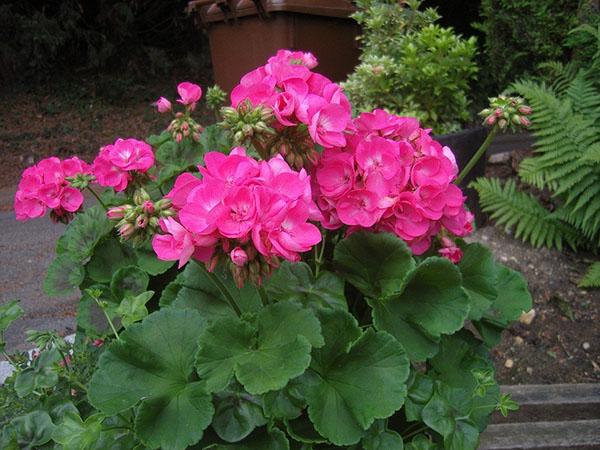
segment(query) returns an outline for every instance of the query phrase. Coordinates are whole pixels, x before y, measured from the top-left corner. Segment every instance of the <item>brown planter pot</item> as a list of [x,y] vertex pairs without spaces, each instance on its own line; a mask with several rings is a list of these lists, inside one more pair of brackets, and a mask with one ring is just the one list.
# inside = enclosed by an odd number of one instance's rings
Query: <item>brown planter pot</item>
[[[484,141],[487,136],[488,132],[484,127],[478,127],[449,134],[432,136],[443,145],[449,147],[453,152],[456,158],[457,164],[460,171],[469,162]],[[475,215],[475,219],[478,226],[484,225],[485,220],[485,216],[480,207],[476,190],[467,187],[470,182],[477,178],[485,175],[485,168],[487,159],[485,155],[480,158],[476,165],[460,184],[461,188],[467,197],[467,205],[470,211]]]
[[334,81],[344,80],[357,64],[360,52],[355,38],[359,31],[358,24],[348,16],[354,11],[351,0],[194,0],[189,3],[189,10],[193,12],[200,23],[208,30],[215,82],[226,91],[231,91],[245,73],[263,64],[280,49],[286,49],[310,51],[319,59],[318,71]]

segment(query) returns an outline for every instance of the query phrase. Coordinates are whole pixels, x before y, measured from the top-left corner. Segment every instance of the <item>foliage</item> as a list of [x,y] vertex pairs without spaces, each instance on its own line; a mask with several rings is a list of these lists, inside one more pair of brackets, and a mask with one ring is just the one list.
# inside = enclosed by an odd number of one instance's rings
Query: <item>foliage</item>
[[506,88],[512,80],[535,72],[538,65],[550,60],[566,62],[567,56],[563,42],[572,28],[577,25],[577,14],[578,2],[570,0],[482,0],[480,14],[482,21],[477,26],[484,35],[484,60],[482,74],[488,83],[490,91],[500,91]]
[[[532,305],[524,277],[494,260],[491,252],[480,244],[467,244],[450,234],[470,229],[469,216],[462,206],[462,192],[453,184],[445,187],[456,215],[431,209],[431,220],[415,227],[413,203],[405,203],[395,219],[411,238],[370,226],[331,226],[326,231],[313,197],[307,166],[294,171],[280,155],[257,162],[238,147],[233,149],[221,127],[207,128],[200,137],[189,133],[192,113],[201,94],[197,85],[181,113],[174,113],[179,127],[143,141],[120,141],[104,149],[94,164],[94,173],[105,172],[107,189],[95,206],[78,209],[57,246],[57,257],[45,283],[50,293],[80,291],[75,344],[68,344],[54,332],[29,332],[29,340],[40,350],[31,358],[24,354],[8,355],[16,370],[0,391],[0,447],[108,450],[183,449],[215,450],[436,449],[475,450],[492,412],[513,410],[516,404],[500,394],[489,352],[507,326]],[[39,217],[37,202],[63,193],[48,188],[35,170],[46,172],[49,162],[43,162],[25,174],[19,187],[20,207]],[[447,156],[431,156],[442,147],[420,132],[430,154],[419,160],[428,176],[414,175],[425,183],[432,177],[450,184],[458,171]],[[327,119],[315,126],[298,123],[304,145],[318,132],[320,137],[336,136]],[[93,190],[99,179],[61,176],[60,165],[52,165],[53,180]],[[13,301],[0,309],[0,333],[21,315],[21,309]],[[386,115],[382,125],[412,134],[416,121]],[[260,193],[256,214],[249,219],[248,199],[239,193]],[[377,155],[366,145],[357,150],[358,162],[370,161]],[[295,62],[283,68],[299,71],[296,55],[311,61],[310,55],[283,53]],[[250,137],[274,127],[241,127]],[[440,257],[440,245],[460,256],[452,260]],[[384,182],[366,168],[360,176],[377,180],[378,190]],[[394,185],[401,196],[413,195],[410,187]],[[430,164],[445,163],[445,169],[431,175]],[[221,205],[234,195],[239,194],[232,209]],[[234,113],[245,112],[250,102],[241,101]],[[327,104],[320,113],[336,112],[337,104]],[[402,165],[398,154],[387,168]],[[427,234],[434,223],[441,235]],[[393,148],[400,143],[378,137]]]
[[118,67],[122,75],[123,69],[133,74],[163,73],[174,65],[174,58],[183,59],[190,50],[196,47],[193,43],[198,37],[191,22],[185,16],[186,1],[172,1],[128,2],[117,0],[82,2],[75,0],[44,2],[35,0],[20,1],[10,0],[0,5],[0,79],[7,81],[19,77],[46,77],[48,73],[75,67],[95,70]]
[[440,17],[432,10],[418,11],[421,1],[417,0],[399,3],[393,0],[363,0],[357,2],[358,10],[353,16],[362,27],[364,33],[360,38],[362,49],[361,61],[344,85],[357,113],[379,108],[403,115],[410,115],[419,118],[426,127],[432,127],[437,134],[455,131],[469,119],[467,91],[477,72],[475,63],[476,45],[475,38],[463,39],[448,28],[444,28],[434,23]]
[[589,267],[588,271],[584,277],[579,284],[580,287],[593,287],[597,288],[600,287],[600,262],[595,262]]

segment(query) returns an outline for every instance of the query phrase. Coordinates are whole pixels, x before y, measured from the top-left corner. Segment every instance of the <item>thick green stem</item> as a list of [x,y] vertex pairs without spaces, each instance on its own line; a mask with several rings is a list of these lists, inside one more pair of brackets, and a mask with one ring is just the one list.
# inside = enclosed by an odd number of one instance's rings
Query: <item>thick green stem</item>
[[242,316],[241,310],[235,301],[233,297],[226,287],[222,282],[214,273],[207,270],[203,263],[196,262],[205,272],[212,282],[226,299],[233,310],[234,310],[238,317]]
[[472,170],[479,160],[485,153],[487,149],[493,141],[499,129],[498,125],[495,125],[491,130],[485,140],[475,154],[468,163],[462,170],[455,181],[455,184],[460,184],[468,174]]
[[87,186],[87,188],[97,200],[102,207],[103,207],[105,211],[108,211],[108,209],[106,205],[101,199],[99,195],[90,187],[92,186]]

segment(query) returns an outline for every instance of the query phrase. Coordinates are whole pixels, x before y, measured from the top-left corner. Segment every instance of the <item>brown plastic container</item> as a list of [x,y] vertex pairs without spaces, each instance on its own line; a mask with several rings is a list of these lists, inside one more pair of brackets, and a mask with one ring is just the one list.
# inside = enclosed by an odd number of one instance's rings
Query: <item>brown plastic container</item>
[[359,31],[358,25],[349,16],[354,10],[351,0],[194,0],[189,3],[189,10],[195,14],[198,20],[208,31],[215,82],[225,90],[230,91],[245,73],[265,63],[268,57],[273,55],[280,49],[288,49],[310,51],[319,59],[318,71],[334,81],[344,80],[358,62],[359,49],[355,38]]

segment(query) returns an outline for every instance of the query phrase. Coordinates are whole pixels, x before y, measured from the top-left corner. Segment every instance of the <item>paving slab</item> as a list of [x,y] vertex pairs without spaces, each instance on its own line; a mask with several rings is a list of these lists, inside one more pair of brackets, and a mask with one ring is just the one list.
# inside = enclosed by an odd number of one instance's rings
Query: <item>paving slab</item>
[[29,329],[45,330],[54,329],[63,334],[73,333],[75,326],[75,309],[78,296],[50,298],[43,292],[43,283],[48,266],[52,260],[57,239],[64,230],[65,225],[52,223],[47,217],[25,222],[17,222],[10,208],[11,192],[2,191],[0,197],[0,305],[15,299],[20,300],[25,313],[24,317],[13,324],[6,334],[8,352],[16,349],[25,350],[31,346],[25,343],[25,331]]

